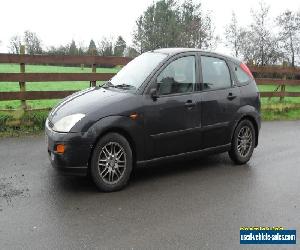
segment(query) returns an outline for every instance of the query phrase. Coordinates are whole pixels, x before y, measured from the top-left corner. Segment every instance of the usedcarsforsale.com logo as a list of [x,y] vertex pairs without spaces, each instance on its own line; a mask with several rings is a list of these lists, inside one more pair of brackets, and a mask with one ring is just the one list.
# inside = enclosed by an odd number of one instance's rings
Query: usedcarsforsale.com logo
[[296,244],[296,230],[286,230],[281,227],[280,228],[260,227],[242,227],[244,228],[240,228],[240,244]]

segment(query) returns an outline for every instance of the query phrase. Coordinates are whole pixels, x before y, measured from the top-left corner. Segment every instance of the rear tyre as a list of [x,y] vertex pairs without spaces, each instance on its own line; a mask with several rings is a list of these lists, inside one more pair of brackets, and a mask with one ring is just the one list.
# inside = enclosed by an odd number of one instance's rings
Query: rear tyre
[[255,145],[255,130],[252,122],[246,119],[240,122],[237,126],[234,132],[233,138],[232,139],[231,150],[229,151],[229,155],[232,160],[237,164],[244,164],[249,161],[253,153],[253,152]]
[[95,148],[92,156],[91,165],[91,175],[94,182],[100,191],[107,192],[111,192],[119,190],[125,187],[129,180],[132,170],[132,151],[130,146],[127,140],[121,135],[117,133],[109,133],[99,140]]

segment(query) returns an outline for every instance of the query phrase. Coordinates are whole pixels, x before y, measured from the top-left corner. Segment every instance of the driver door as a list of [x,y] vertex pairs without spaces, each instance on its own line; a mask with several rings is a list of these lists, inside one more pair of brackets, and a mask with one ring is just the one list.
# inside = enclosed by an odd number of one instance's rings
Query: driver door
[[197,83],[199,82],[198,75],[198,71],[196,55],[192,53],[178,56],[167,62],[165,66],[155,75],[151,88],[156,90],[158,97],[154,99],[149,95],[146,95],[145,104],[145,126],[147,137],[147,147],[150,158],[156,158],[166,156],[174,155],[199,149],[201,145],[201,137],[200,128],[201,118],[199,94],[196,91],[198,87]]

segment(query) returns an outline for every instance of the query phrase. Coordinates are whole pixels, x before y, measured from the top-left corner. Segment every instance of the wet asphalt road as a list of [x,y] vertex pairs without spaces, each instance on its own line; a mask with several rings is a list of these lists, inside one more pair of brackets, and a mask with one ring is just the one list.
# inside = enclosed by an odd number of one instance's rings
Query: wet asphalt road
[[[110,248],[195,249],[239,249],[239,226],[281,226],[300,231],[300,121],[293,122],[263,122],[259,145],[248,165],[234,166],[226,154],[173,163],[164,164],[149,168],[137,169],[128,188],[117,193],[99,193],[91,182],[86,178],[59,176],[48,162],[43,136],[0,139],[0,249],[55,249]],[[279,246],[280,250],[288,246]]]

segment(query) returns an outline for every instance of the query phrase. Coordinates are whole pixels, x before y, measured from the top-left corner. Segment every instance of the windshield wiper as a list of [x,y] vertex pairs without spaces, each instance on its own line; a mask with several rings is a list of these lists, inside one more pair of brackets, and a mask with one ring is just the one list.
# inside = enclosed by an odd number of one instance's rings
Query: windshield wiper
[[101,86],[105,88],[112,87],[116,87],[110,82],[112,81],[107,81],[106,83]]
[[128,84],[117,84],[119,85],[114,85],[115,88],[128,89],[135,89],[136,87],[132,85]]
[[102,87],[107,88],[112,88],[127,89],[135,89],[135,86],[128,84],[119,84],[115,85],[110,82],[112,81],[108,81],[103,85],[102,86]]

